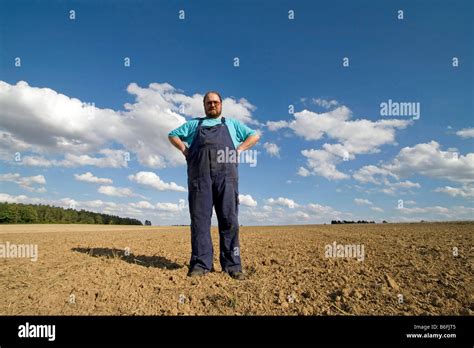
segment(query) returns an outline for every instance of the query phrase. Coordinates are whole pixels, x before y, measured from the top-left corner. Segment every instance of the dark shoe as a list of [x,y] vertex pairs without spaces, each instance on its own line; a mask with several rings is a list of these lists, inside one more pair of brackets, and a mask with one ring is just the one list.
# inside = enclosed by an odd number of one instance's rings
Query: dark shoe
[[246,278],[245,274],[241,271],[229,271],[228,273],[231,278],[238,280],[245,280]]
[[201,269],[197,268],[199,269],[190,270],[187,275],[189,277],[195,277],[204,276],[204,275],[209,272],[203,269]]

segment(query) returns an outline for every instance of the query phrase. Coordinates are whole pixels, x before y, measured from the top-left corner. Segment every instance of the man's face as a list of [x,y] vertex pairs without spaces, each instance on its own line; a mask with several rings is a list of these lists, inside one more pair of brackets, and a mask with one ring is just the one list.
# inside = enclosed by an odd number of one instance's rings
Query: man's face
[[218,95],[211,93],[206,98],[204,102],[204,105],[206,116],[212,118],[216,118],[220,116],[222,111],[222,106],[220,101]]

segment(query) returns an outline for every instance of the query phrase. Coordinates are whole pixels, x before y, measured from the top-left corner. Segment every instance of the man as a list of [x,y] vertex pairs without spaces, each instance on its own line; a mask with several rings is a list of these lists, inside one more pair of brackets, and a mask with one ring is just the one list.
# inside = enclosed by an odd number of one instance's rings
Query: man
[[[242,270],[240,254],[238,212],[238,161],[222,161],[222,157],[217,155],[223,151],[235,151],[236,159],[240,153],[255,145],[259,138],[256,132],[235,119],[221,117],[222,107],[222,98],[218,92],[212,91],[205,94],[203,101],[206,117],[192,119],[169,133],[169,140],[185,157],[187,162],[188,184],[188,197],[191,222],[191,240],[192,250],[188,277],[201,276],[213,270],[213,249],[210,231],[213,205],[215,209],[218,221],[220,245],[220,263],[223,271],[227,273],[234,279],[242,280],[246,278]],[[188,143],[189,149],[183,142]]]

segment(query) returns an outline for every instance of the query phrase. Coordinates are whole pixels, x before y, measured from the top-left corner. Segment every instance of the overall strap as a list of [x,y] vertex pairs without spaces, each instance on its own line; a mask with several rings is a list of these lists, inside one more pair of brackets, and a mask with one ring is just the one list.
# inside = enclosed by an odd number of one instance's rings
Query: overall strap
[[221,117],[221,123],[224,124],[226,123],[225,117]]

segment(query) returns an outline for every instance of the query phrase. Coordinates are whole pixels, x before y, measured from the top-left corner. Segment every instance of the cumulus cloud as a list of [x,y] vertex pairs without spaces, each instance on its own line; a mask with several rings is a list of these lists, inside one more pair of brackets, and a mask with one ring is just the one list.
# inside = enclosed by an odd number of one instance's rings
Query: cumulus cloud
[[456,132],[456,136],[457,135],[463,138],[474,138],[474,128],[467,128],[460,130]]
[[130,188],[119,187],[116,187],[108,185],[103,185],[105,186],[101,186],[98,188],[98,192],[104,194],[104,195],[122,197],[129,197],[136,196]]
[[304,167],[300,167],[298,174],[302,176],[315,175],[319,175],[324,177],[330,180],[335,180],[346,179],[350,177],[350,176],[336,169],[336,165],[339,161],[337,157],[326,151],[322,150],[316,150],[313,149],[309,150],[304,150],[300,152],[306,157],[307,161],[307,165],[310,169]]
[[372,165],[367,165],[359,169],[353,174],[353,178],[359,182],[364,183],[371,183],[376,185],[380,185],[385,186],[379,190],[380,192],[391,195],[395,195],[398,189],[402,189],[419,188],[421,187],[419,183],[415,183],[408,180],[402,181],[392,181],[389,179],[399,180],[399,177],[391,172],[389,170]]
[[441,192],[449,195],[453,197],[474,198],[474,185],[471,185],[467,184],[460,187],[453,187],[449,186],[441,187],[435,189],[435,192]]
[[[306,110],[294,113],[294,121],[279,121],[267,122],[268,129],[275,131],[284,128],[289,128],[297,135],[309,141],[314,141],[323,139],[334,140],[336,143],[326,143],[322,145],[322,149],[306,149],[301,152],[307,159],[307,164],[304,170],[299,169],[299,174],[308,174],[322,176],[330,180],[348,179],[350,176],[338,170],[335,166],[342,161],[354,160],[358,154],[371,154],[380,152],[380,147],[389,144],[395,145],[395,133],[397,129],[403,129],[412,124],[413,120],[386,119],[375,121],[364,119],[351,120],[352,112],[348,107],[343,105],[323,113],[318,113]],[[332,103],[320,100],[321,105],[328,105]]]
[[396,182],[391,182],[387,180],[384,180],[385,188],[380,189],[379,191],[386,194],[391,195],[397,195],[395,194],[401,189],[419,188],[422,186],[418,183],[415,183],[408,180],[404,181]]
[[356,205],[371,205],[374,204],[370,201],[366,199],[355,198],[354,201]]
[[301,207],[305,210],[310,213],[318,215],[322,217],[326,217],[326,218],[330,217],[334,217],[335,218],[342,215],[342,213],[329,206],[327,206],[315,203],[310,203]]
[[318,223],[326,223],[334,219],[352,218],[352,214],[348,213],[343,213],[329,206],[323,205],[317,203],[299,204],[291,199],[281,197],[277,199],[270,198],[266,202],[269,204],[263,205],[260,209],[256,207],[243,209],[239,212],[243,219],[248,223],[260,225],[272,225],[301,224],[303,220],[305,224]]
[[[0,154],[2,159],[11,159],[11,154],[17,152],[30,152],[35,155],[24,156],[22,164],[48,167],[53,166],[71,166],[90,165],[102,167],[127,167],[122,155],[115,159],[112,152],[104,155],[113,159],[95,157],[111,144],[118,144],[124,147],[120,151],[134,154],[140,164],[154,168],[161,168],[185,164],[183,156],[170,145],[167,136],[168,132],[186,122],[185,116],[202,116],[204,112],[202,104],[202,95],[196,94],[190,97],[167,83],[152,83],[144,89],[135,83],[128,85],[127,92],[135,98],[134,102],[124,104],[124,110],[115,110],[97,107],[92,101],[82,101],[57,92],[49,88],[32,87],[22,80],[14,86],[0,80],[0,144],[6,146]],[[256,107],[243,97],[238,100],[227,98],[223,102],[223,114],[229,117],[233,117],[249,124],[259,124],[252,117],[252,112]],[[66,154],[64,159],[56,157]]]
[[389,163],[383,166],[387,170],[396,175],[402,177],[406,177],[414,175],[421,175],[432,178],[439,179],[443,179],[460,183],[467,183],[474,182],[474,153],[469,153],[465,155],[455,154],[448,151],[442,151],[438,142],[432,141],[431,142],[418,144],[412,147],[406,147],[402,148],[396,157]]
[[17,203],[25,203],[25,204],[29,203],[34,204],[38,204],[42,202],[43,201],[39,198],[31,198],[25,195],[12,195],[5,193],[0,193],[0,202]]
[[279,121],[267,121],[266,125],[270,131],[276,131],[283,128],[287,128],[288,126],[288,122],[283,120]]
[[257,120],[252,119],[252,112],[256,110],[256,106],[252,105],[247,99],[241,98],[237,100],[230,98],[224,98],[222,105],[222,116],[234,118],[246,124],[260,125]]
[[0,181],[12,182],[29,191],[42,193],[46,192],[46,187],[34,187],[34,185],[46,185],[46,178],[42,175],[31,176],[27,177],[23,177],[18,173],[7,173],[5,174],[0,174]]
[[141,171],[133,175],[128,175],[128,179],[142,185],[151,187],[159,191],[171,191],[186,192],[186,189],[182,186],[177,185],[175,182],[167,183],[161,180],[159,176],[152,172]]
[[437,188],[435,192],[442,192],[453,196],[468,197],[472,197],[472,183],[474,183],[474,153],[469,153],[465,155],[441,150],[440,145],[435,141],[418,144],[412,147],[405,147],[401,149],[394,159],[388,162],[380,164],[379,166],[369,165],[362,167],[353,174],[353,178],[362,183],[369,183],[386,186],[379,191],[391,195],[395,195],[398,189],[405,189],[420,188],[421,184],[407,180],[399,180],[403,177],[417,176],[420,175],[435,179],[450,181],[463,184],[461,188],[456,188],[449,186],[442,188]]
[[304,167],[300,167],[297,173],[299,175],[303,177],[307,177],[307,176],[311,175],[310,171]]
[[103,149],[98,151],[98,153],[104,156],[97,157],[86,155],[65,154],[64,159],[59,160],[46,158],[43,156],[34,156],[28,155],[23,157],[19,163],[27,166],[50,167],[69,167],[92,166],[96,166],[102,168],[123,168],[127,167],[129,153],[123,150]]
[[298,211],[294,213],[293,212],[292,216],[297,219],[308,220],[310,217],[310,215],[306,213],[301,211]]
[[263,146],[268,154],[272,157],[280,157],[280,152],[279,154],[280,149],[278,145],[274,143],[265,142],[263,145]]
[[266,202],[269,205],[278,205],[287,207],[291,209],[292,209],[299,206],[291,199],[282,197],[278,197],[277,199],[271,198],[267,199]]
[[134,202],[130,203],[131,206],[140,209],[155,209],[155,206],[149,202],[147,201],[140,201],[138,202]]
[[452,215],[449,208],[444,207],[440,206],[433,206],[431,207],[413,207],[407,208],[409,207],[398,208],[398,211],[404,214],[427,213],[432,213],[444,215],[448,217]]
[[328,100],[320,98],[313,98],[312,101],[315,104],[327,109],[334,107],[339,105],[339,102],[335,100]]
[[175,212],[183,210],[186,207],[184,199],[180,199],[178,204],[170,203],[157,203],[156,205],[156,209],[159,210],[164,211],[168,211]]
[[399,216],[393,216],[393,219],[397,221],[418,221],[422,219],[427,220],[472,220],[472,216],[474,216],[474,208],[461,205],[451,206],[453,207],[448,207],[437,205],[436,206],[414,207],[406,207],[394,209],[394,211],[400,214]]
[[252,207],[256,207],[257,205],[257,201],[253,199],[251,195],[249,194],[247,195],[239,194],[239,200],[240,204],[245,206]]
[[362,167],[353,174],[353,178],[359,182],[364,183],[372,183],[378,185],[380,185],[386,178],[388,176],[398,179],[398,177],[389,171],[385,169],[378,167],[374,165],[368,165],[363,167]]
[[130,203],[130,206],[140,209],[154,210],[166,212],[179,212],[186,208],[185,200],[184,199],[180,199],[178,203],[159,202],[155,204],[153,204],[147,201],[141,201],[134,203]]
[[89,182],[90,183],[109,184],[113,183],[114,182],[110,179],[106,178],[101,178],[95,177],[91,172],[87,172],[83,174],[74,174],[75,179],[79,181]]

